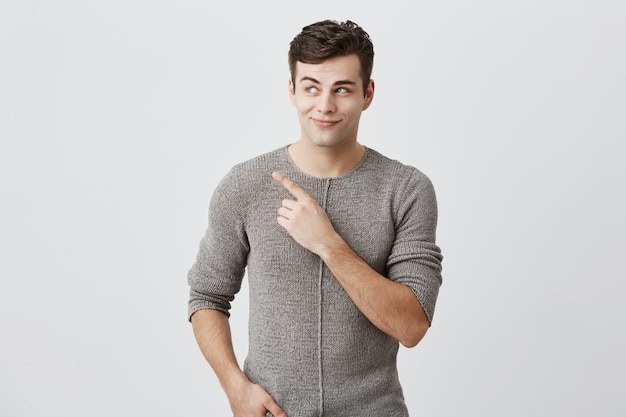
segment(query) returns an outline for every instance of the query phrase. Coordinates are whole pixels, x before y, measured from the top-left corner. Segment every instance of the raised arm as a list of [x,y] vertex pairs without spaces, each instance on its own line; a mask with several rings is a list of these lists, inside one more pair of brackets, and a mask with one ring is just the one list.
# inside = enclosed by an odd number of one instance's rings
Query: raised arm
[[305,192],[296,184],[280,173],[273,173],[273,177],[294,196],[296,200],[284,199],[278,211],[278,222],[299,244],[320,256],[360,311],[377,327],[394,338],[407,347],[412,347],[418,344],[428,330],[430,323],[418,299],[408,286],[391,280],[377,272],[358,256],[335,230],[323,209]]

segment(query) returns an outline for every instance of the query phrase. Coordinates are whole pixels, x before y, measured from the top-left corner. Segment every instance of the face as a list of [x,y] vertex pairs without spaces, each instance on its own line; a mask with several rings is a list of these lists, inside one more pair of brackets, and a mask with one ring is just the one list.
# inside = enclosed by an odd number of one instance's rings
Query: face
[[356,142],[360,117],[362,112],[369,107],[374,94],[374,84],[371,80],[367,89],[364,93],[360,73],[360,63],[357,55],[350,55],[331,59],[319,64],[306,64],[298,61],[296,68],[295,85],[290,79],[289,84],[291,102],[297,110],[301,129],[301,140],[309,142],[314,145],[324,147],[339,147]]

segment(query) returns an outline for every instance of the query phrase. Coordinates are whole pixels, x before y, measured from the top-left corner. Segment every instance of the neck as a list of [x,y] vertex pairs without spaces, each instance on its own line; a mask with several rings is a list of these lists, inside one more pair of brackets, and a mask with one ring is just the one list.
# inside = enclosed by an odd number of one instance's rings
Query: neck
[[357,142],[350,143],[340,148],[336,147],[327,147],[312,145],[306,142],[300,140],[289,146],[288,152],[295,165],[302,171],[312,176],[320,178],[330,178],[343,176],[349,172],[360,163],[365,154],[365,148]]

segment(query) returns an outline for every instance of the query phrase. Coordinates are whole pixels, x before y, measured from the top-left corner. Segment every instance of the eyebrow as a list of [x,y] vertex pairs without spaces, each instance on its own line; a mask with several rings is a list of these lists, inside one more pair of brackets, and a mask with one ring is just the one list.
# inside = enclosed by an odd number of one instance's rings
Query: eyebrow
[[[349,80],[339,80],[333,83],[334,86],[345,85],[352,85],[352,86],[356,85],[356,82]],[[319,81],[311,77],[307,76],[303,76],[300,80],[300,82],[306,81],[310,81],[317,84],[321,84]]]

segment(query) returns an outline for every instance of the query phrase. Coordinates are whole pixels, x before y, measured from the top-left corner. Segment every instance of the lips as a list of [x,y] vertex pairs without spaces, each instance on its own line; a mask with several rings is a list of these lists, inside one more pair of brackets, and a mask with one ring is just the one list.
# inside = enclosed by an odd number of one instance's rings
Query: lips
[[315,124],[320,127],[329,127],[333,126],[339,122],[339,120],[335,120],[317,119],[312,119]]

